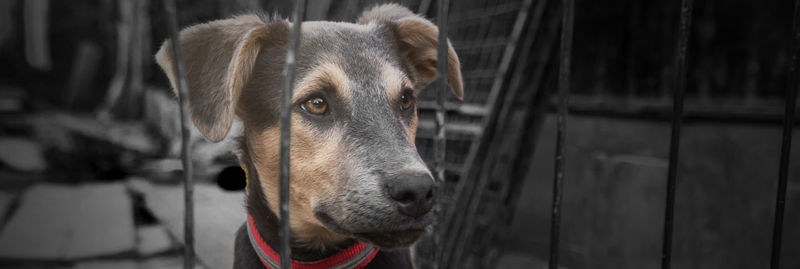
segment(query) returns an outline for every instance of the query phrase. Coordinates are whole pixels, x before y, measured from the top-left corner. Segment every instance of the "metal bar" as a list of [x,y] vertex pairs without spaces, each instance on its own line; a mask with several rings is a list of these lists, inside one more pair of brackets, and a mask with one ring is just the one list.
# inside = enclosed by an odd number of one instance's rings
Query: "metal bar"
[[444,126],[446,110],[445,111],[444,102],[448,92],[450,91],[447,79],[448,46],[447,37],[447,17],[450,7],[450,0],[439,0],[437,3],[437,10],[436,23],[439,28],[439,40],[436,57],[436,68],[438,77],[436,81],[436,134],[433,140],[434,172],[436,179],[436,184],[434,184],[434,196],[436,200],[434,202],[433,212],[436,217],[433,223],[433,247],[434,251],[432,269],[439,268],[439,261],[442,254],[441,247],[442,236],[441,231],[441,219],[442,187],[445,183],[445,168],[444,163],[447,152],[447,140]]
[[[474,224],[471,216],[475,216],[479,201],[473,201],[480,198],[488,179],[482,176],[481,168],[485,165],[478,165],[479,158],[481,163],[490,163],[485,156],[493,137],[493,132],[482,132],[471,144],[464,164],[466,168],[462,170],[459,181],[455,188],[454,202],[446,213],[445,219],[447,232],[443,249],[442,262],[445,268],[457,267],[459,251],[463,251],[466,243],[465,231],[467,224]],[[504,85],[506,76],[514,57],[518,42],[528,18],[528,12],[534,0],[524,0],[521,7],[518,11],[510,34],[511,38],[503,50],[503,54],[493,81],[485,107],[489,113],[481,122],[481,130],[492,130],[498,121],[502,109],[500,95]],[[482,42],[485,42],[487,36],[483,36]],[[485,33],[489,30],[487,26]]]
[[[444,104],[446,110],[456,112],[463,115],[469,116],[482,117],[489,113],[488,112],[485,106],[478,104],[473,104],[457,102],[447,102],[447,100]],[[436,110],[436,101],[424,101],[420,100],[418,103],[419,110]]]
[[289,209],[290,185],[290,146],[292,103],[293,87],[296,70],[296,57],[299,50],[301,31],[301,26],[305,10],[305,0],[296,0],[294,6],[292,27],[287,52],[286,61],[283,72],[284,76],[284,88],[281,98],[280,139],[279,189],[280,193],[280,226],[279,230],[280,242],[280,260],[281,268],[286,269],[290,268],[291,260],[291,252],[290,243],[291,233],[289,225],[290,214]]
[[549,269],[558,269],[560,224],[564,174],[565,172],[565,150],[566,134],[568,111],[568,102],[570,87],[571,59],[571,55],[574,24],[574,0],[562,0],[562,25],[560,45],[560,60],[558,78],[558,92],[559,102],[557,118],[557,131],[555,168],[553,188],[550,242],[550,254]]
[[667,184],[667,190],[663,231],[662,262],[662,269],[667,269],[671,267],[673,224],[675,196],[675,192],[677,180],[677,167],[679,159],[681,128],[683,113],[683,107],[686,84],[687,52],[691,26],[691,19],[693,7],[693,0],[682,0],[679,33],[676,56],[676,68],[674,80],[674,88],[671,135]]
[[182,57],[180,38],[178,27],[176,6],[174,0],[166,0],[163,2],[166,17],[172,41],[172,48],[174,55],[174,72],[177,78],[176,84],[180,109],[181,137],[181,154],[183,170],[184,198],[184,269],[193,269],[195,266],[194,237],[194,214],[192,169],[190,135],[190,126],[191,122],[188,118],[187,84],[185,76],[185,69]]
[[[477,216],[480,205],[491,176],[492,170],[498,159],[499,155],[498,151],[492,150],[480,155],[483,168],[472,176],[477,176],[472,193],[469,197],[463,220],[468,220],[463,222],[459,221],[460,226],[454,226],[453,231],[458,231],[450,260],[452,266],[459,266],[466,251],[478,222],[474,220]],[[506,47],[491,90],[499,93],[506,83],[507,74],[517,54],[518,49],[525,26],[529,20],[534,0],[524,0],[517,14],[510,36],[510,41]],[[496,121],[491,133],[487,135],[491,142],[497,139],[504,139],[502,132],[506,131],[506,121],[500,119],[508,119],[510,106],[505,102],[515,94],[506,88],[502,97],[498,94],[493,97],[496,101],[497,108],[494,112]]]
[[448,17],[450,0],[438,0],[437,5],[438,46],[437,51],[437,85],[435,121],[434,154],[435,164],[434,164],[436,184],[434,184],[434,213],[436,217],[433,224],[434,238],[434,257],[432,267],[434,269],[439,268],[439,261],[442,253],[441,248],[441,218],[442,186],[446,183],[445,172],[446,143],[445,114],[446,116],[445,102],[446,96],[449,91],[449,86],[447,78],[448,66],[448,41],[447,37],[448,31]]
[[[455,187],[455,192],[451,201],[453,201],[445,211],[443,216],[444,226],[441,230],[445,232],[440,263],[440,266],[444,268],[452,268],[449,263],[453,260],[452,257],[457,243],[463,223],[457,220],[464,218],[463,214],[466,214],[466,208],[472,193],[475,180],[464,176],[467,170],[462,169],[459,175],[459,179]],[[483,22],[479,23],[472,29],[461,27],[454,27],[456,33],[461,33],[455,35],[475,43],[485,43],[490,34],[490,29],[493,21],[480,20]],[[465,66],[482,66],[478,63],[488,50],[481,50],[478,54],[470,55],[461,55],[460,62]],[[490,10],[493,6],[498,4],[498,0],[480,2],[481,10]],[[477,130],[481,130],[477,134],[478,140],[482,137],[483,131],[488,129],[485,124],[486,118],[484,118],[479,125]],[[464,164],[469,164],[470,157],[476,140],[473,140]],[[471,79],[466,70],[462,70],[462,74],[466,88],[469,83],[465,83]],[[453,23],[453,17],[449,17],[449,22],[456,26],[466,23],[470,23],[472,21],[465,21],[461,23]],[[445,128],[450,128],[458,124],[450,124]],[[466,166],[471,168],[476,166]],[[461,197],[467,197],[462,200]]]
[[[519,2],[515,1],[504,3],[500,3],[494,6],[487,8],[478,8],[467,10],[454,14],[451,20],[452,23],[458,23],[456,27],[464,27],[464,21],[475,21],[474,23],[485,23],[485,21],[478,21],[476,20],[483,19],[491,20],[491,17],[513,12],[518,11],[521,5]],[[466,25],[470,25],[469,23]]]
[[[553,16],[543,17],[546,10],[548,10],[550,0],[542,0],[537,2],[530,28],[526,34],[526,40],[521,51],[524,53],[517,59],[527,59],[518,63],[509,86],[509,91],[514,94],[513,102],[509,101],[512,105],[523,103],[536,107],[542,106],[545,102],[546,95],[540,95],[542,91],[546,90],[546,82],[545,75],[550,68],[551,57],[555,54],[554,47],[556,40],[550,31],[543,29],[548,25],[555,25],[560,18]],[[510,169],[509,182],[504,197],[504,212],[516,212],[519,206],[519,200],[522,194],[522,187],[530,170],[530,162],[537,149],[536,142],[541,136],[541,127],[545,114],[540,109],[528,111],[520,122],[524,123],[521,127],[522,132],[527,135],[517,143],[516,156]],[[509,213],[503,220],[509,226],[513,220],[513,214]],[[570,102],[574,99],[571,95]],[[570,106],[567,111],[572,111]]]
[[774,224],[771,252],[771,264],[770,268],[777,269],[780,267],[780,260],[784,214],[789,163],[791,156],[791,147],[794,119],[799,85],[800,75],[797,68],[800,64],[800,20],[800,0],[796,0],[795,3],[793,23],[792,56],[792,60],[789,70],[789,84],[786,94],[781,153],[779,171],[778,185],[776,198]]
[[[469,234],[476,224],[473,220],[476,214],[482,196],[488,182],[485,169],[490,169],[486,164],[493,163],[493,154],[487,155],[489,146],[496,135],[492,132],[481,132],[472,143],[464,163],[466,168],[462,170],[459,181],[455,188],[454,202],[447,211],[445,219],[447,232],[443,248],[442,263],[446,269],[460,266],[461,259],[470,238]],[[493,130],[500,118],[502,108],[501,101],[501,91],[506,80],[507,73],[516,54],[517,44],[527,22],[532,0],[524,0],[516,14],[514,24],[510,34],[510,39],[503,50],[503,55],[498,66],[497,71],[494,75],[485,107],[489,114],[480,122],[481,130]],[[478,56],[477,63],[485,65],[489,57],[482,53]],[[486,26],[481,43],[485,43],[489,35],[490,27]],[[481,159],[478,165],[478,155]],[[502,94],[508,94],[505,90]]]
[[429,8],[431,4],[432,0],[422,0],[421,2],[417,13],[422,15],[425,16],[427,15]]
[[[682,119],[684,123],[691,121],[706,121],[781,125],[784,119],[785,105],[785,96],[777,98],[759,98],[749,102],[749,104],[742,104],[742,99],[738,97],[734,98],[725,98],[717,97],[713,99],[713,104],[706,101],[686,96]],[[588,94],[572,93],[570,100],[570,112],[574,114],[593,115],[606,117],[631,118],[671,122],[672,110],[672,101],[664,99],[660,96],[649,97],[609,96],[600,97],[593,93]],[[553,100],[546,105],[555,109],[557,103]],[[794,125],[800,124],[800,120],[794,119]]]

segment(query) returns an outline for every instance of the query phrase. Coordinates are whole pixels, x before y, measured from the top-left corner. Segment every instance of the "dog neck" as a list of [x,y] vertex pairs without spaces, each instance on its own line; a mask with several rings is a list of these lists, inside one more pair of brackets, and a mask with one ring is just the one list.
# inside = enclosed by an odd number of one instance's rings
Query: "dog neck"
[[[379,251],[377,248],[365,243],[359,242],[336,254],[323,259],[311,261],[299,261],[293,258],[290,262],[292,268],[316,269],[337,268],[350,268],[359,269],[363,268],[375,258]],[[246,232],[249,239],[250,245],[263,265],[268,268],[276,268],[280,267],[280,253],[277,252],[263,240],[256,228],[252,216],[248,216],[248,220],[246,224]]]
[[[275,213],[271,210],[267,203],[266,195],[258,182],[260,179],[257,171],[251,160],[249,153],[249,148],[246,141],[240,141],[241,146],[240,163],[247,172],[248,181],[247,184],[246,207],[249,216],[252,217],[258,232],[268,246],[274,249],[278,249],[280,238],[278,234],[279,228],[279,219]],[[310,247],[306,244],[299,244],[293,236],[290,240],[291,253],[293,260],[304,261],[313,261],[323,259],[331,256],[357,243],[355,239],[349,239],[321,248],[314,248]]]

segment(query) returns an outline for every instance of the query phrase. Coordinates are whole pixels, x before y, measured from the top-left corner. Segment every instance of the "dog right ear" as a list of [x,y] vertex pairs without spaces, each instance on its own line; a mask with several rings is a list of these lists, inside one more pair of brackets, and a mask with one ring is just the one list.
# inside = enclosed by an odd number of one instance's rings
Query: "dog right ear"
[[[288,36],[289,24],[285,21],[265,23],[255,15],[245,15],[230,19],[214,21],[189,27],[180,32],[180,42],[188,87],[188,105],[189,115],[197,128],[209,140],[215,142],[224,139],[230,129],[239,97],[251,74],[262,46],[281,46]],[[166,74],[172,86],[176,90],[177,77],[174,71],[174,59],[172,41],[168,39],[162,45],[155,57],[158,64]]]
[[[363,12],[357,21],[360,25],[372,22],[383,22],[394,26],[394,34],[397,39],[401,57],[407,60],[416,78],[415,89],[422,89],[436,79],[437,73],[438,35],[439,31],[436,25],[406,8],[396,4],[386,4],[376,6]],[[447,49],[447,57],[448,65],[446,77],[452,93],[461,101],[464,94],[462,77],[459,59],[452,45],[448,40]]]

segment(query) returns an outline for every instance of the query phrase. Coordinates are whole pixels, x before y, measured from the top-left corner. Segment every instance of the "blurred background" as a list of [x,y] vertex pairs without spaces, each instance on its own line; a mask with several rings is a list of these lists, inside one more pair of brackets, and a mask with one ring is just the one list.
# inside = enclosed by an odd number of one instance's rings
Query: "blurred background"
[[[155,64],[152,56],[168,34],[162,0],[102,0],[80,1],[7,0],[0,3],[0,268],[182,268],[183,208],[177,102],[165,77]],[[446,268],[545,268],[548,256],[555,143],[555,111],[561,11],[559,0],[461,0],[451,2],[448,34],[461,60],[466,92],[463,102],[448,98],[446,177],[442,239]],[[560,253],[562,268],[659,268],[664,215],[671,109],[680,1],[576,0],[571,88],[566,145],[566,162]],[[696,0],[690,37],[687,88],[675,210],[673,268],[766,268],[769,262],[785,94],[789,86],[793,1]],[[232,262],[234,232],[245,219],[242,178],[229,139],[217,144],[207,142],[195,130],[192,137],[196,187],[196,247],[199,268],[229,268]],[[246,0],[181,0],[176,2],[180,27],[257,10],[289,17],[292,1]],[[784,230],[782,268],[800,268],[800,134],[795,127]],[[387,0],[310,0],[305,20],[354,21],[362,10]],[[420,119],[417,144],[424,159],[432,162],[435,92],[427,89],[419,99]],[[436,21],[436,0],[395,1]],[[419,266],[430,266],[430,241],[418,244]]]

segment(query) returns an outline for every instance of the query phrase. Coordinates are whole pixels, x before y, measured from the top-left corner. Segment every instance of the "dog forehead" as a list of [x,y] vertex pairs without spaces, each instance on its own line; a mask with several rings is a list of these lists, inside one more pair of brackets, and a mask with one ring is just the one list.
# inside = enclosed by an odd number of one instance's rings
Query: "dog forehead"
[[362,106],[387,105],[388,96],[394,96],[405,83],[397,83],[408,79],[408,69],[403,67],[393,32],[390,26],[380,23],[357,24],[340,22],[317,21],[303,22],[303,35],[301,43],[301,51],[298,56],[299,66],[299,76],[304,76],[323,66],[327,68],[334,67],[340,71],[335,73],[347,76],[340,81],[348,81],[348,89],[343,89],[352,102],[357,102]]
[[[317,21],[311,21],[302,23],[302,44],[315,46],[314,48],[325,50],[346,50],[353,48],[369,49],[369,51],[374,51],[383,48],[388,44],[387,35],[388,28],[383,24],[372,23],[366,24],[358,24],[343,22]],[[349,45],[343,47],[339,45]]]
[[380,75],[381,67],[387,64],[396,65],[400,63],[394,39],[385,25],[372,23],[368,24],[358,24],[339,22],[313,21],[303,23],[303,34],[300,53],[301,61],[306,63],[310,66],[323,62],[335,63],[353,79],[358,80],[358,76],[369,76],[370,80]]

